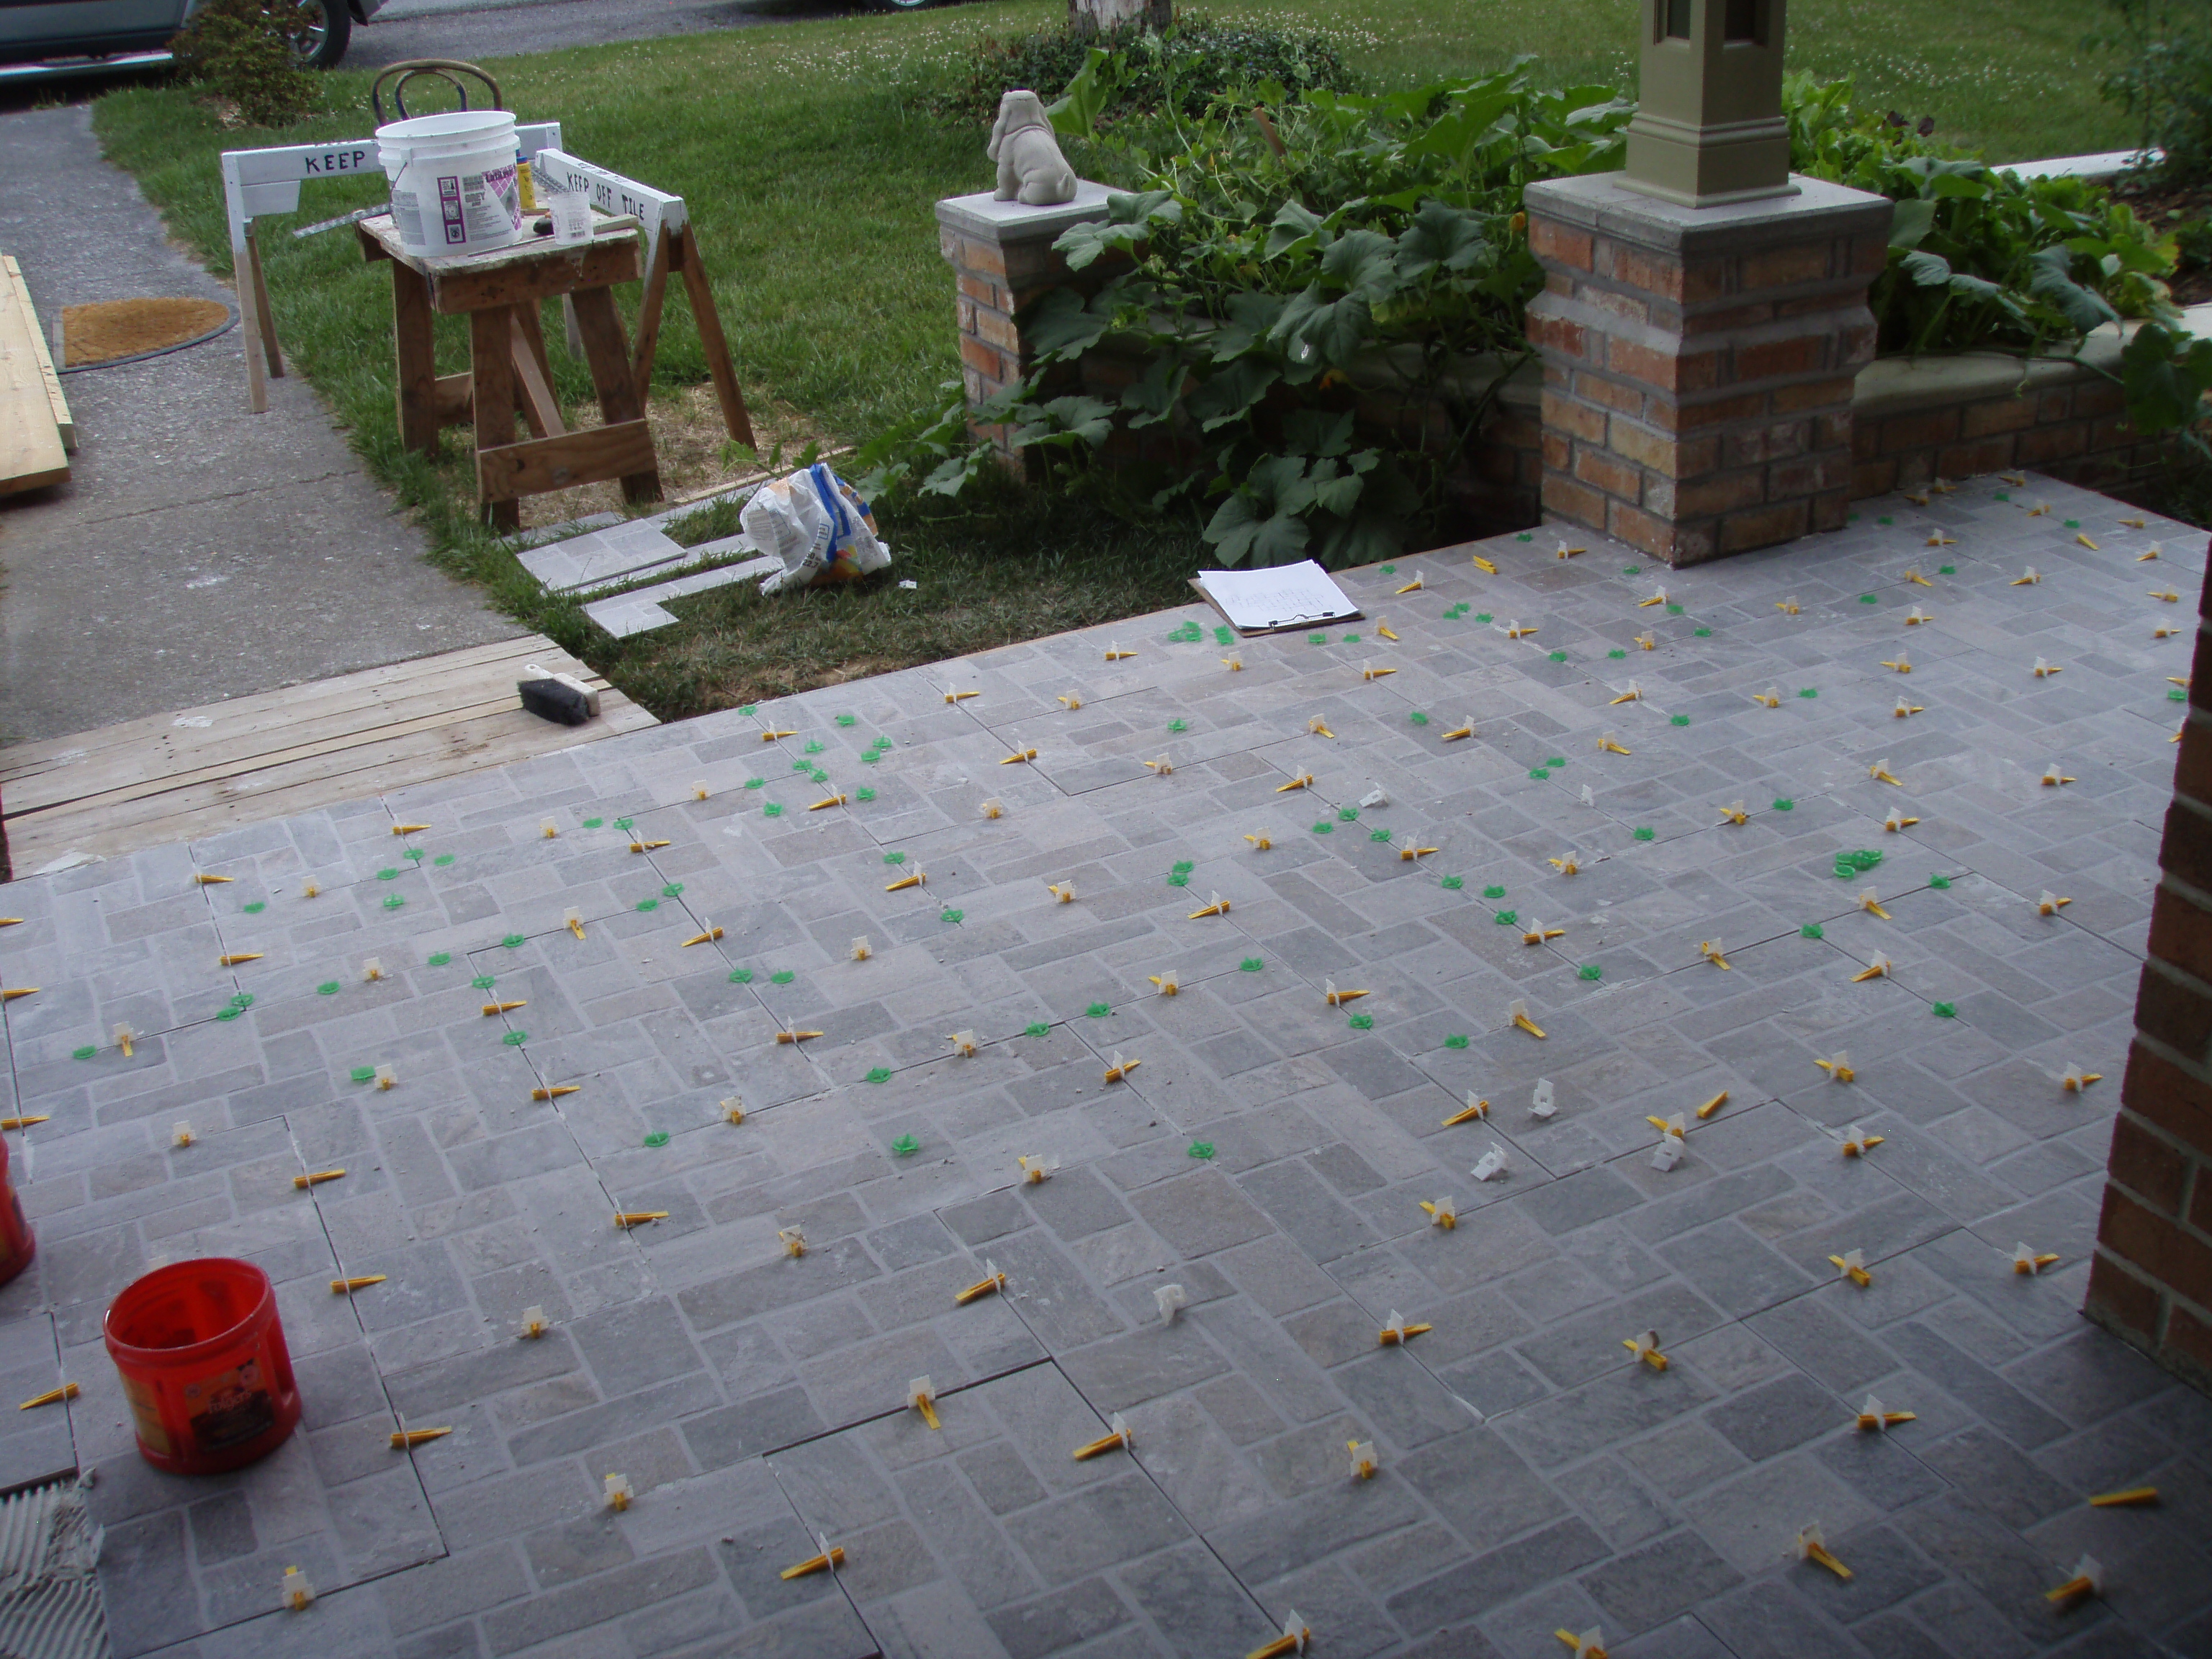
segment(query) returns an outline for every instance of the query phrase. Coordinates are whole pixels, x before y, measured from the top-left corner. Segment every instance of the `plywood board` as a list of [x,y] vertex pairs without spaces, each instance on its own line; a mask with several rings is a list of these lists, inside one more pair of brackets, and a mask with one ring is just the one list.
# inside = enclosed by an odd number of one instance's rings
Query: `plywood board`
[[0,495],[25,491],[66,481],[71,475],[47,381],[52,366],[26,292],[16,281],[0,281]]
[[[0,750],[0,789],[11,857],[18,873],[33,872],[60,859],[109,857],[569,748],[655,723],[653,717],[541,635],[527,636],[118,725],[91,732]],[[530,664],[577,676],[601,693],[601,715],[581,727],[562,727],[521,712],[514,688]]]
[[74,453],[77,448],[76,432],[68,403],[46,341],[44,331],[38,326],[36,313],[17,261],[12,255],[0,255],[0,268],[32,321],[32,338],[58,434],[65,452]]

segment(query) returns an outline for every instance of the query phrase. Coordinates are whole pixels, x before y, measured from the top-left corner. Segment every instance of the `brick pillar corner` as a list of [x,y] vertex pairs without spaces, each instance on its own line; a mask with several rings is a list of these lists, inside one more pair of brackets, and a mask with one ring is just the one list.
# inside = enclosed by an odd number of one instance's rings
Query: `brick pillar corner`
[[2212,575],[2203,591],[2188,708],[2160,854],[2161,879],[2154,894],[2148,958],[2141,977],[2136,1021],[2108,1162],[2107,1180],[2084,1313],[2201,1390],[2212,1394]]
[[1865,294],[1886,265],[1892,204],[1881,197],[1801,176],[1796,195],[1705,209],[1684,208],[1630,191],[1615,173],[1538,182],[1525,192],[1531,248],[1547,274],[1546,289],[1528,307],[1527,330],[1545,361],[1543,505],[1548,515],[1613,536],[1675,566],[1771,545],[1845,523],[1852,480],[1851,397],[1856,374],[1873,357],[1875,328]]
[[[955,272],[959,344],[967,400],[970,410],[1035,371],[1035,355],[1023,340],[1019,319],[1036,301],[1054,289],[1072,286],[1091,293],[1128,262],[1101,259],[1078,274],[1051,246],[1070,227],[1106,217],[1107,187],[1083,179],[1072,203],[1038,208],[996,200],[989,192],[942,199],[936,205],[942,253]],[[1006,428],[971,422],[972,431],[997,446],[1007,466],[1019,474],[1022,459],[1011,447]]]

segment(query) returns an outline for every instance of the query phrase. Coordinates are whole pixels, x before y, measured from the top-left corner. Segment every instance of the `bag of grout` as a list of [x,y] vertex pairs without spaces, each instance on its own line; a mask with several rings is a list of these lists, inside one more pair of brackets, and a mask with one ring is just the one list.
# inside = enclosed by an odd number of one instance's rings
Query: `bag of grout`
[[836,476],[825,464],[817,463],[784,479],[771,482],[757,489],[740,513],[741,527],[757,551],[780,559],[785,568],[761,583],[763,595],[814,584],[851,580],[885,568],[892,562],[890,551],[881,542],[870,509],[850,484]]

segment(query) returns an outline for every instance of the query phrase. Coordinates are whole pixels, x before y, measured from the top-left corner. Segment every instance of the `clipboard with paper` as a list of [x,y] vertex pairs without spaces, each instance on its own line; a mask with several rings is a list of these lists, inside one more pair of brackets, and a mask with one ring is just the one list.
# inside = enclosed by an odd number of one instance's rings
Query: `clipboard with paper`
[[1190,585],[1243,636],[1322,627],[1359,618],[1364,613],[1316,562],[1310,561],[1244,571],[1200,571]]

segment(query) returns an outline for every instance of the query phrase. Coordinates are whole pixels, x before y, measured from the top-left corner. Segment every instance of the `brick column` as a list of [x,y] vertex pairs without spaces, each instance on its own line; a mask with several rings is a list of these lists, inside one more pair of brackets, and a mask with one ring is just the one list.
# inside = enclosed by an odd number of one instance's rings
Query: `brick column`
[[1800,177],[1798,194],[1697,210],[1626,191],[1618,173],[1533,184],[1525,193],[1531,248],[1547,272],[1547,289],[1528,308],[1528,332],[1545,358],[1543,502],[1548,514],[1613,535],[1676,566],[1782,543],[1844,523],[1851,483],[1851,396],[1856,373],[1873,358],[1875,330],[1865,292],[1885,266],[1892,204],[1869,193]]
[[[936,207],[942,252],[955,271],[960,350],[968,403],[971,409],[1034,371],[1036,359],[1021,337],[1019,316],[1054,288],[1073,286],[1089,294],[1128,262],[1103,258],[1080,273],[1072,272],[1051,244],[1074,224],[1105,218],[1108,191],[1103,185],[1079,180],[1077,197],[1069,204],[1041,208],[995,200],[989,192],[939,200]],[[1021,457],[1011,448],[1005,428],[971,423],[972,430],[997,444],[1011,469],[1021,471]]]
[[2203,591],[2188,709],[2160,848],[2161,881],[2154,895],[2147,963],[2141,977],[2136,1022],[2108,1164],[2108,1176],[2085,1308],[2087,1315],[2202,1389],[2212,1392],[2212,576]]

